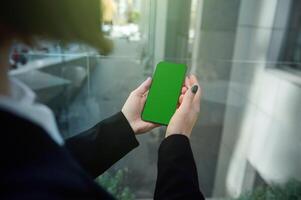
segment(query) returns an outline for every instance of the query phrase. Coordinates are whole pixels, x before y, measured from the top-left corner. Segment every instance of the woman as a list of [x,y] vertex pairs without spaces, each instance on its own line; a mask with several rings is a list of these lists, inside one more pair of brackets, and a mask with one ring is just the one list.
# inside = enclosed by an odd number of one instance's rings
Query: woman
[[[16,0],[1,1],[0,32],[0,106],[1,136],[0,199],[114,199],[109,194],[94,183],[93,179],[102,173],[126,154],[138,145],[136,135],[148,132],[158,125],[142,121],[141,114],[151,82],[150,78],[148,79],[132,92],[120,112],[113,116],[99,123],[92,128],[64,142],[57,130],[53,115],[49,109],[43,105],[35,103],[33,92],[21,83],[8,77],[8,58],[9,50],[13,42],[18,41],[34,46],[36,38],[41,39],[59,40],[65,42],[82,42],[98,48],[100,52],[104,54],[109,52],[111,44],[102,35],[99,30],[99,0],[89,0],[89,2],[81,0],[61,0],[57,1],[37,0],[20,1]],[[191,76],[186,79],[179,102],[179,107],[172,118],[166,132],[166,137],[159,148],[158,174],[154,199],[203,199],[199,186],[195,164],[189,142],[190,134],[198,116],[201,93],[195,76]]]

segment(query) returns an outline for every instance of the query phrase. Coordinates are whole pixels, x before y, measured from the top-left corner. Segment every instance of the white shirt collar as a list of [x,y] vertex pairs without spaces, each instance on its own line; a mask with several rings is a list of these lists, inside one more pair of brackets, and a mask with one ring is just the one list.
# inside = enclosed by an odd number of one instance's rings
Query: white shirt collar
[[50,109],[46,106],[35,102],[36,95],[31,89],[21,82],[15,79],[11,79],[11,97],[0,96],[0,107],[6,110],[26,119],[42,127],[46,132],[57,144],[62,145],[64,144],[64,141],[58,130],[54,115]]

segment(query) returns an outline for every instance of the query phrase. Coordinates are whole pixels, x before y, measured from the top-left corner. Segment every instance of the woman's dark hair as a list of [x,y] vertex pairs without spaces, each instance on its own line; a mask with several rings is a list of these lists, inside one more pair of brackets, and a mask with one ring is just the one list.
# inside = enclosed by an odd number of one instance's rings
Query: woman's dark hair
[[43,39],[58,40],[65,43],[72,42],[79,42],[88,44],[99,49],[100,53],[105,54],[111,50],[111,42],[104,37],[101,30],[100,0],[1,0],[0,7],[0,45],[6,41],[15,40],[19,40],[23,42],[32,44],[37,39]]

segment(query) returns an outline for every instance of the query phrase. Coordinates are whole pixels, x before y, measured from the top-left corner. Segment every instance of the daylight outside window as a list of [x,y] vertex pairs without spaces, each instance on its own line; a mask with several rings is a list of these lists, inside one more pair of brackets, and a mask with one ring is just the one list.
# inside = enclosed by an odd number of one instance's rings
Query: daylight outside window
[[[189,68],[188,74],[195,73],[200,80],[203,91],[201,107],[201,116],[193,132],[191,141],[198,172],[201,189],[207,198],[228,198],[255,199],[255,196],[267,192],[273,195],[273,187],[281,192],[285,188],[300,188],[301,174],[301,139],[300,135],[301,125],[301,86],[266,69],[271,67],[292,69],[301,72],[301,28],[300,1],[268,0],[256,1],[242,0],[230,1],[206,0],[102,0],[102,21],[98,26],[115,45],[111,54],[107,56],[100,55],[96,50],[82,44],[63,44],[59,41],[40,41],[38,47],[33,49],[18,43],[11,46],[10,63],[10,76],[21,80],[37,93],[37,100],[48,105],[54,112],[60,131],[64,138],[70,137],[92,126],[119,111],[130,92],[153,72],[157,63],[163,60],[187,64]],[[119,199],[152,199],[156,178],[157,150],[164,136],[165,127],[159,127],[147,135],[137,136],[141,145],[96,180]],[[287,10],[286,20],[281,20],[282,10]],[[257,188],[267,188],[264,192]]]

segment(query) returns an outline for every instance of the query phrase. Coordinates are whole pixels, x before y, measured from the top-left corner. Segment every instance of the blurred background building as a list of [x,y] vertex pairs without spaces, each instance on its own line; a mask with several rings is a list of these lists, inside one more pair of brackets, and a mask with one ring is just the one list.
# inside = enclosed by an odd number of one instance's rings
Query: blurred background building
[[[301,28],[301,3],[297,0],[232,0],[228,1],[210,0],[103,0],[103,23],[102,29],[114,42],[114,52],[108,56],[100,56],[91,48],[78,44],[63,45],[58,42],[41,42],[40,47],[33,49],[17,44],[13,47],[10,60],[12,68],[10,74],[24,82],[37,92],[39,101],[45,103],[54,110],[63,137],[69,137],[93,125],[120,110],[129,93],[148,76],[151,76],[157,63],[162,60],[185,63],[189,66],[189,72],[197,74],[203,88],[203,97],[201,115],[191,139],[193,149],[199,174],[200,187],[208,198],[217,198],[236,197],[261,185],[282,184],[292,179],[301,180]],[[152,199],[156,177],[156,163],[158,147],[164,136],[165,127],[161,127],[150,134],[139,136],[140,146],[111,168],[102,184],[126,186],[131,195],[120,196],[121,199]],[[122,177],[113,181],[121,170]]]

